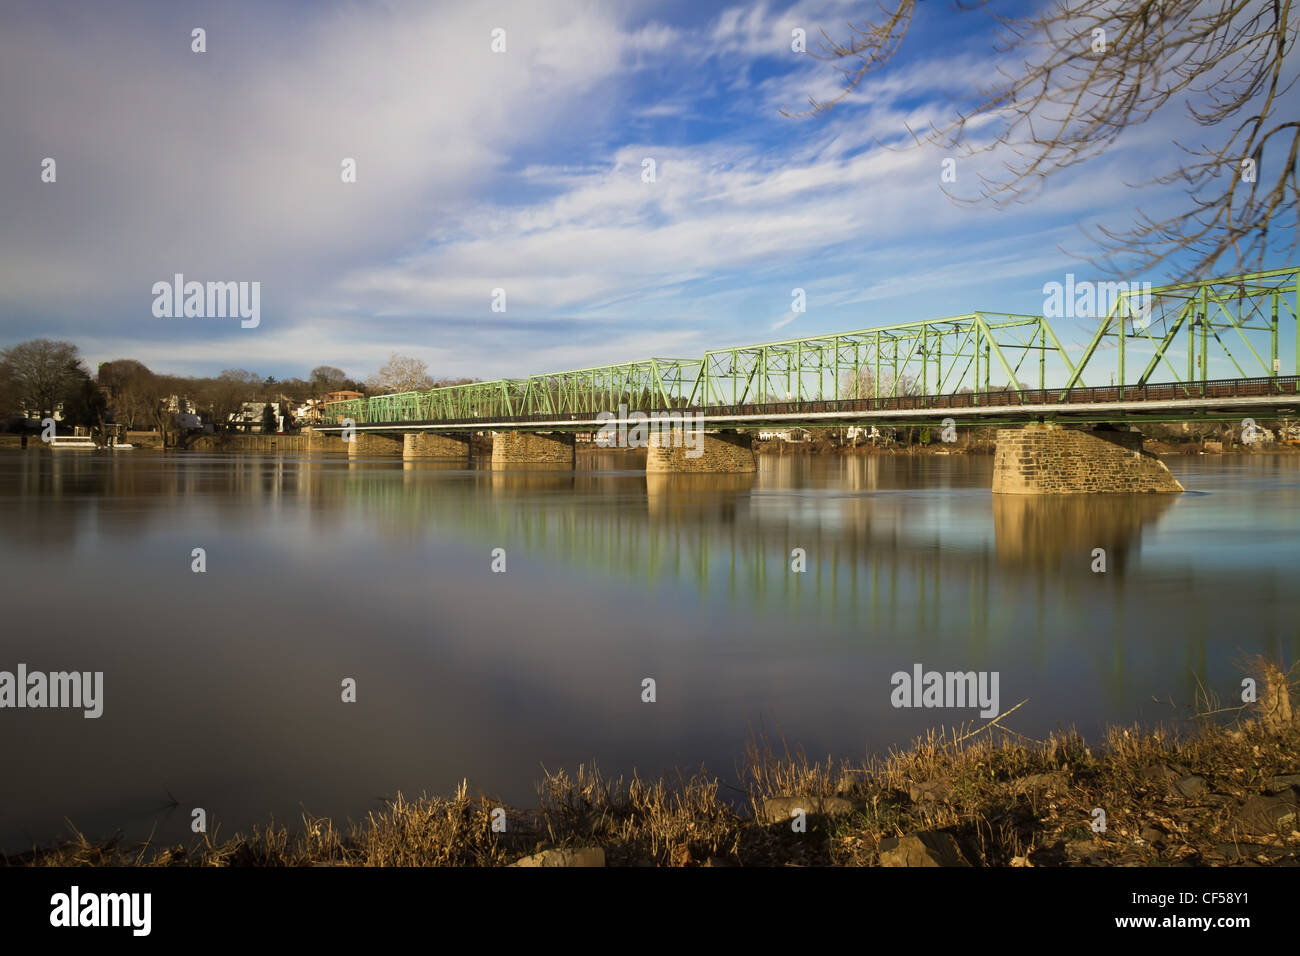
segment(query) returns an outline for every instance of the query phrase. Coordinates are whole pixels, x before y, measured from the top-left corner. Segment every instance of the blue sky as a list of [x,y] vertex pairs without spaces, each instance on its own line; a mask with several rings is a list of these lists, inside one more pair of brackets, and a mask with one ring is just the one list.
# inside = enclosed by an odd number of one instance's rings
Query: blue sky
[[[7,2],[0,50],[0,346],[40,335],[76,341],[89,363],[131,356],[162,372],[206,375],[232,366],[287,378],[328,363],[364,379],[395,350],[425,359],[433,375],[494,378],[659,356],[693,356],[714,348],[968,312],[975,309],[1040,312],[1044,282],[1103,277],[1058,248],[1087,253],[1081,222],[1128,226],[1137,205],[1157,213],[1179,207],[1182,193],[1127,188],[1179,160],[1173,140],[1191,128],[1175,112],[1128,132],[1101,158],[1052,180],[1035,202],[1002,210],[958,208],[940,190],[941,151],[885,148],[907,142],[904,125],[949,116],[951,98],[990,78],[999,61],[988,16],[925,2],[896,62],[850,101],[823,117],[792,119],[779,114],[836,89],[831,67],[790,51],[792,27],[844,35],[843,22],[876,11],[875,3],[805,0],[793,4],[528,2],[510,3],[213,3],[67,4]],[[245,330],[236,319],[156,319],[151,285],[178,272],[194,280],[261,282],[261,325]],[[959,160],[957,190],[972,180],[981,160]],[[40,182],[42,158],[57,159],[57,183]],[[342,158],[357,160],[357,183],[340,182]],[[207,30],[207,53],[191,53],[191,29]],[[491,30],[506,29],[506,53],[491,52]],[[792,289],[805,289],[807,312],[791,312]],[[506,290],[506,312],[490,310],[495,288]],[[655,182],[642,182],[644,159],[656,162]],[[1129,277],[1160,283],[1167,272]]]

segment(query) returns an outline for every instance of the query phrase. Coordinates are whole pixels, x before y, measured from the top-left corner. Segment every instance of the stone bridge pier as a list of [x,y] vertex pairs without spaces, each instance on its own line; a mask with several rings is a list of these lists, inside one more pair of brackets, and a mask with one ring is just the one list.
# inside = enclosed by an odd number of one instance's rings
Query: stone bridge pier
[[1023,427],[998,429],[992,491],[996,494],[1178,493],[1185,490],[1159,458],[1143,450],[1141,433],[1101,427],[1090,429],[1064,427],[1057,424],[1032,424]]
[[575,436],[570,433],[551,432],[547,433],[537,433],[517,431],[492,432],[492,445],[491,468],[496,469],[522,469],[573,470],[575,466]]
[[679,473],[749,473],[757,470],[751,434],[742,432],[725,431],[713,432],[670,430],[651,430],[647,451],[646,474]]
[[346,442],[349,457],[401,457],[403,453],[403,442],[401,434],[395,434],[357,431],[350,440]]
[[469,433],[459,434],[423,431],[407,433],[403,436],[402,456],[404,460],[432,459],[439,460],[458,460],[468,463],[471,455],[471,437]]
[[322,432],[310,427],[305,427],[301,433],[304,437],[307,451],[311,453],[333,452],[338,453],[348,452],[348,443],[344,442],[340,436]]
[[357,431],[351,441],[342,442],[351,457],[399,457],[405,460],[418,460],[425,459],[470,461],[470,435],[421,432],[408,433],[392,432],[369,432]]

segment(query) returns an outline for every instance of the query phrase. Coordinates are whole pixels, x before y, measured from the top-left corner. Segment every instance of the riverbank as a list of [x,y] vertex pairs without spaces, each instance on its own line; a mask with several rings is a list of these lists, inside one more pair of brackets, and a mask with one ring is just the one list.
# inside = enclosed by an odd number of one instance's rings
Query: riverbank
[[[184,450],[202,452],[262,453],[269,452],[308,454],[329,453],[346,453],[347,446],[334,436],[312,436],[305,430],[297,433],[275,434],[168,435],[166,443],[158,432],[129,432],[121,439],[136,449],[157,450]],[[873,443],[841,444],[821,437],[797,443],[779,440],[754,441],[753,448],[757,454],[777,456],[907,456],[930,455],[939,456],[994,455],[997,443],[991,438],[964,438],[954,443],[933,442],[928,444]],[[1255,445],[1206,440],[1172,441],[1147,438],[1144,448],[1161,457],[1217,455],[1300,455],[1300,446],[1281,443]],[[25,447],[19,434],[0,434],[0,449],[50,450],[35,436],[29,436]],[[472,439],[473,455],[491,456],[490,436],[476,435]],[[601,451],[593,446],[579,445],[579,451]]]
[[201,837],[192,847],[133,846],[83,837],[4,860],[8,865],[497,866],[1037,866],[1300,865],[1300,715],[1293,712],[1288,676],[1265,664],[1258,702],[1235,708],[1228,724],[1205,721],[1194,732],[1178,734],[1166,729],[1114,728],[1095,748],[1071,732],[1034,742],[1009,728],[1014,710],[972,729],[929,736],[906,751],[857,766],[814,761],[765,744],[752,745],[739,787],[702,774],[675,780],[608,780],[595,770],[551,774],[540,783],[538,808],[516,810],[461,787],[452,797],[396,798],[355,826],[306,815],[298,828],[273,827],[219,842]]

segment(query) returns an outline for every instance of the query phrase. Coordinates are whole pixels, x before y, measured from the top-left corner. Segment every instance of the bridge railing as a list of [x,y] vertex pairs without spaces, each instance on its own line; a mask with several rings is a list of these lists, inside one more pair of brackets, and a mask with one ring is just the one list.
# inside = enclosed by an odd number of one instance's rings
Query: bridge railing
[[[1058,407],[1198,399],[1203,400],[1300,395],[1300,376],[1270,376],[1254,378],[1116,386],[1033,389],[999,389],[932,396],[920,395],[888,396],[819,401],[793,401],[686,407],[653,410],[660,414],[730,418],[753,416],[872,413],[884,412],[983,408]],[[480,426],[486,423],[515,424],[541,424],[581,420],[584,416],[569,414],[532,414],[524,415],[431,420],[423,422],[377,422],[369,424],[432,424]]]

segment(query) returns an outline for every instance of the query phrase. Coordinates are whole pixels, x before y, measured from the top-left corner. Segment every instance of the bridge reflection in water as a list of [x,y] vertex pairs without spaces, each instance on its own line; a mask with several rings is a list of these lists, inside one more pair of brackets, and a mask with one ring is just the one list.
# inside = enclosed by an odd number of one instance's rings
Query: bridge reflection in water
[[[907,462],[912,468],[882,467],[880,457],[846,460],[831,486],[796,489],[789,484],[796,460],[770,460],[758,474],[636,475],[614,472],[471,472],[456,464],[350,462],[345,484],[321,474],[311,493],[322,496],[344,495],[365,505],[389,532],[405,533],[428,524],[451,525],[482,539],[503,542],[640,580],[693,581],[703,594],[720,570],[729,582],[741,578],[754,583],[751,595],[760,599],[774,586],[785,596],[806,581],[819,600],[814,611],[835,612],[844,585],[883,562],[922,578],[959,567],[984,575],[994,564],[1033,577],[1090,569],[1093,548],[1105,548],[1109,580],[1123,577],[1146,529],[1174,504],[1170,497],[1150,495],[1064,496],[990,496],[983,488],[985,461],[955,472],[948,467],[943,486],[928,480],[926,461]],[[967,499],[982,496],[991,515],[992,549],[986,530],[944,523],[952,508],[942,492],[955,489]],[[805,576],[788,572],[793,548],[803,548],[809,560]],[[462,480],[450,486],[426,480],[431,472],[458,472]],[[397,467],[403,472],[400,486],[390,479]]]
[[[1128,593],[1141,585],[1129,580],[1144,536],[1175,503],[1159,496],[993,496],[987,492],[987,458],[907,459],[864,456],[830,462],[810,481],[806,459],[766,459],[758,474],[668,476],[612,471],[504,472],[460,470],[453,480],[443,465],[350,462],[346,477],[317,472],[309,492],[313,499],[346,499],[384,534],[406,539],[451,530],[486,553],[492,547],[564,564],[591,574],[688,595],[701,604],[722,600],[730,610],[817,620],[859,640],[913,642],[922,650],[956,642],[985,654],[1010,635],[1033,630],[1040,650],[1065,637],[1070,625],[1104,603],[1122,616]],[[1106,549],[1107,573],[1092,573],[1093,548]],[[791,572],[792,553],[800,547],[806,555],[806,573]]]
[[1173,499],[1164,495],[993,495],[993,521],[999,564],[1030,572],[1066,572],[1086,563],[1091,571],[1093,549],[1103,548],[1106,574],[1123,576],[1127,570],[1131,558],[1139,552],[1143,530],[1159,521],[1173,504]]
[[[320,590],[363,593],[374,577],[353,555],[380,551],[426,556],[434,542],[460,556],[457,571],[406,563],[411,580],[466,579],[496,546],[508,549],[512,575],[545,565],[556,576],[555,602],[600,605],[592,589],[634,587],[664,603],[674,628],[746,628],[755,641],[831,640],[871,646],[873,654],[960,657],[964,666],[998,665],[1012,646],[1042,666],[1075,647],[1114,700],[1132,697],[1126,673],[1159,667],[1182,683],[1188,701],[1211,656],[1236,658],[1240,646],[1222,638],[1239,633],[1241,608],[1250,612],[1255,643],[1293,655],[1300,651],[1281,561],[1226,539],[1234,528],[1260,524],[1251,502],[1237,498],[1232,516],[1204,496],[992,496],[988,490],[989,458],[764,458],[759,473],[743,475],[646,476],[621,451],[602,452],[604,471],[504,472],[436,462],[360,461],[263,456],[219,456],[127,461],[88,456],[24,455],[13,488],[34,507],[17,509],[9,527],[30,549],[67,550],[88,530],[118,539],[162,534],[182,499],[197,501],[232,533],[264,534],[266,521],[280,521],[323,551],[299,559]],[[1165,540],[1154,557],[1147,546],[1176,512],[1190,506],[1211,523],[1181,528],[1193,547]],[[39,502],[71,496],[95,502],[74,524],[43,517]],[[1274,474],[1285,462],[1264,460],[1238,463],[1267,489],[1294,488],[1294,472]],[[1272,490],[1274,509],[1292,507],[1296,495]],[[1094,548],[1106,550],[1106,574],[1091,572]],[[806,573],[790,571],[796,547],[807,556]],[[646,622],[611,621],[611,627],[646,627]]]
[[[1084,655],[1115,705],[1133,696],[1127,671],[1168,665],[1167,650],[1147,641],[1162,607],[1147,600],[1154,581],[1141,575],[1143,541],[1178,503],[1166,496],[995,496],[988,493],[988,458],[862,457],[813,462],[793,458],[765,458],[758,474],[672,476],[590,471],[569,473],[464,471],[450,484],[426,473],[437,468],[411,462],[393,482],[394,464],[352,464],[345,483],[323,471],[312,496],[349,499],[387,534],[411,538],[430,528],[450,529],[482,549],[496,547],[563,564],[599,579],[623,580],[707,609],[722,601],[717,613],[801,621],[781,639],[795,641],[829,629],[847,640],[914,656],[959,655],[969,665],[996,668],[1010,646],[1027,650],[1036,666],[1048,666],[1067,646]],[[1189,702],[1205,673],[1214,636],[1214,593],[1247,594],[1268,586],[1244,570],[1182,568],[1175,573],[1184,615],[1174,624],[1182,647],[1174,681]],[[806,573],[790,571],[795,547],[807,555]],[[1106,573],[1093,573],[1093,549],[1105,548]],[[1157,573],[1154,587],[1167,592],[1170,579]]]

